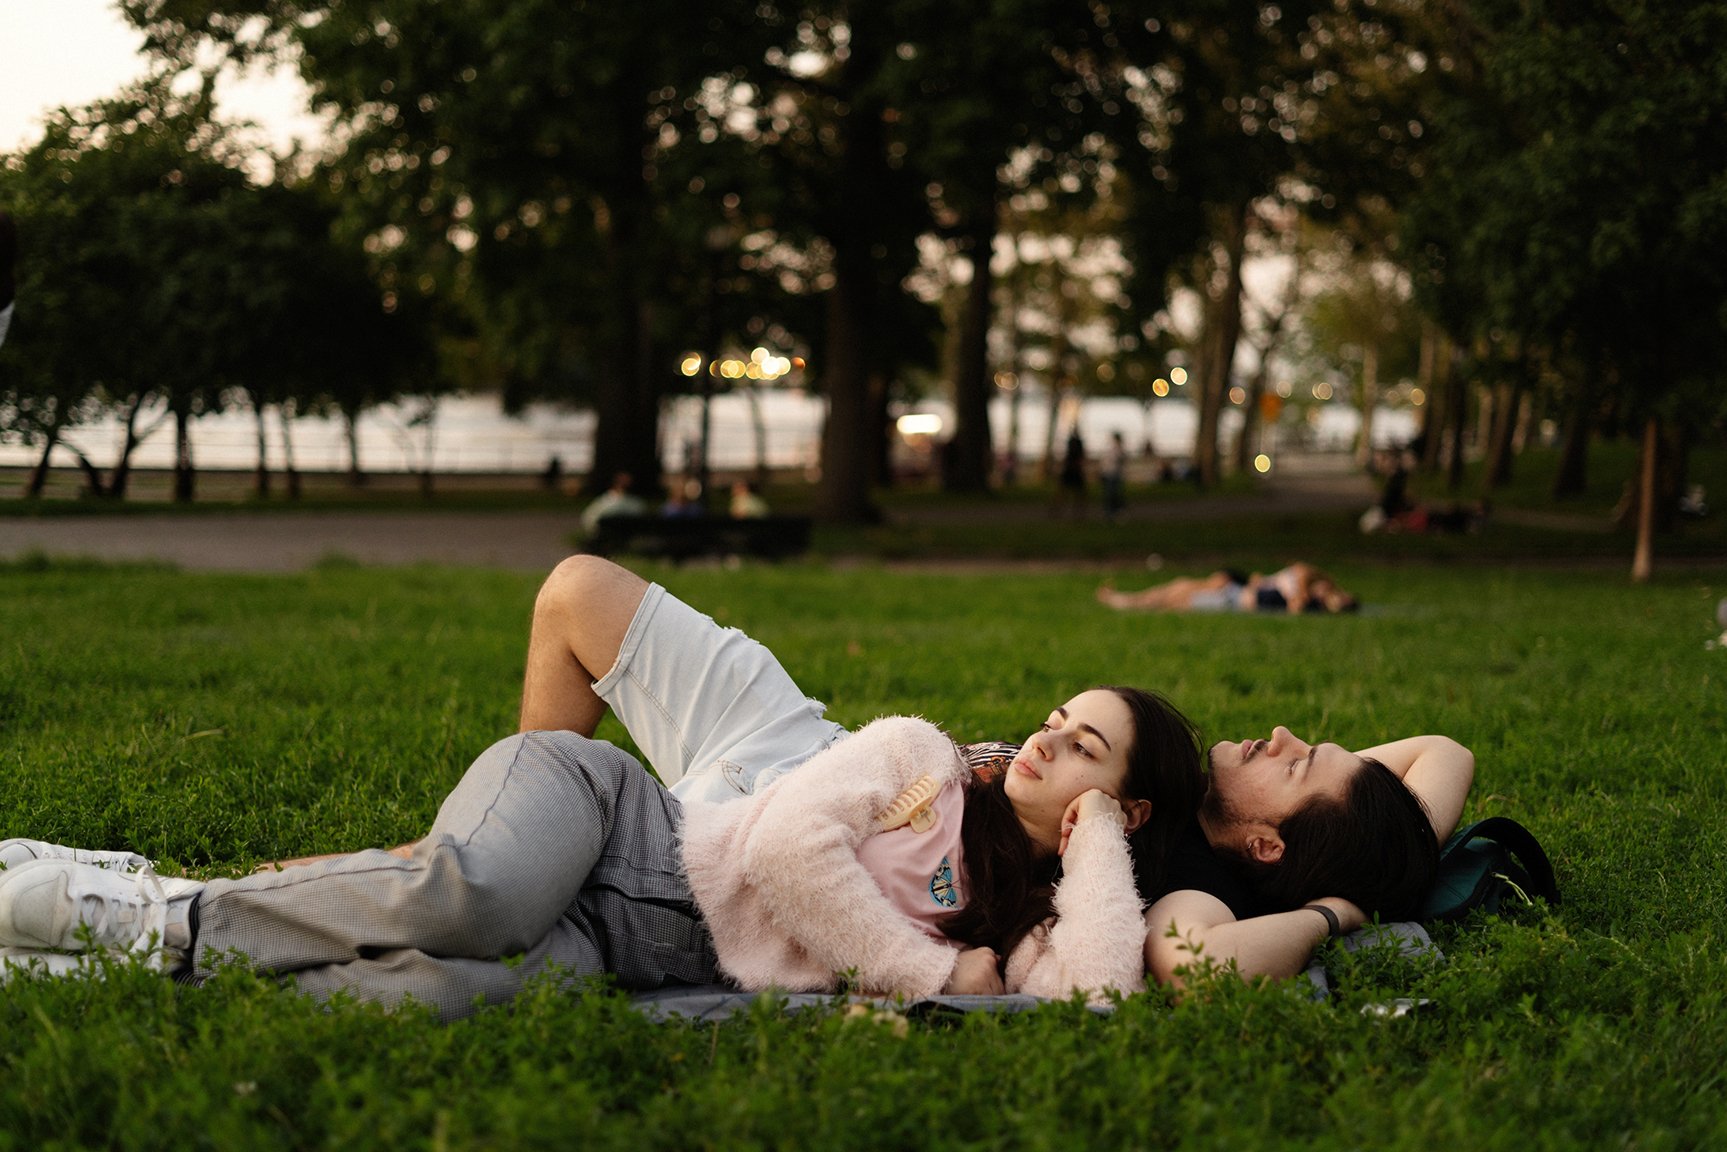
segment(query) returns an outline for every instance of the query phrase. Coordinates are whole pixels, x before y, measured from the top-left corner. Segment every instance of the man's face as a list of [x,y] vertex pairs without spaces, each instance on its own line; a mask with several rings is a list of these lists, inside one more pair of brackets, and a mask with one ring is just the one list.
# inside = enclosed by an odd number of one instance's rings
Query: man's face
[[1281,725],[1269,737],[1216,744],[1209,751],[1211,777],[1206,810],[1215,817],[1225,816],[1232,823],[1278,828],[1286,817],[1315,795],[1338,798],[1363,765],[1362,758],[1334,743],[1308,744]]

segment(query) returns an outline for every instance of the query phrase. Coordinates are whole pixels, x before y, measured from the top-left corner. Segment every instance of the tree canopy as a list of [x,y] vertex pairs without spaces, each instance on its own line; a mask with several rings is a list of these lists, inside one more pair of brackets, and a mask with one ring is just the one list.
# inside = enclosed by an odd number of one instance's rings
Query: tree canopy
[[[296,68],[335,127],[321,154],[284,159],[266,188],[248,176],[203,96],[175,96],[167,85],[55,121],[39,146],[8,160],[6,193],[49,262],[88,287],[22,270],[20,295],[58,304],[53,317],[22,307],[14,340],[52,353],[5,359],[10,434],[48,444],[93,411],[164,403],[180,423],[241,393],[256,412],[334,405],[349,415],[404,386],[495,388],[511,408],[540,397],[591,405],[599,416],[593,477],[659,473],[658,413],[685,357],[770,340],[801,351],[828,402],[820,505],[825,516],[865,520],[886,469],[890,405],[948,349],[942,368],[957,418],[943,473],[951,488],[982,490],[995,481],[988,409],[997,383],[1044,362],[1051,396],[1072,386],[1081,325],[1113,324],[1092,376],[1137,394],[1174,364],[1190,368],[1201,417],[1192,456],[1205,483],[1221,474],[1220,412],[1257,394],[1281,334],[1301,331],[1303,348],[1351,349],[1363,381],[1415,371],[1438,398],[1425,424],[1459,472],[1471,402],[1494,411],[1493,478],[1531,406],[1564,421],[1575,473],[1592,429],[1653,423],[1666,507],[1690,442],[1721,431],[1727,236],[1727,0],[1658,7],[1641,0],[1254,0],[1179,0],[1156,11],[1102,0],[992,0],[964,15],[925,0],[601,4],[544,0],[122,0],[168,76],[265,56]],[[48,334],[125,306],[150,309],[155,345],[124,356]],[[1247,285],[1254,262],[1297,260],[1313,225],[1343,254],[1307,264],[1273,326]],[[336,334],[350,372],[265,353],[282,331],[309,325]],[[1021,239],[1083,221],[1072,242],[1107,259],[1027,262]],[[144,268],[164,270],[149,299],[122,301]],[[194,312],[220,340],[175,335]],[[297,296],[296,261],[328,289]],[[1259,354],[1255,377],[1238,383],[1243,342]],[[954,286],[946,309],[930,306],[932,282]]]

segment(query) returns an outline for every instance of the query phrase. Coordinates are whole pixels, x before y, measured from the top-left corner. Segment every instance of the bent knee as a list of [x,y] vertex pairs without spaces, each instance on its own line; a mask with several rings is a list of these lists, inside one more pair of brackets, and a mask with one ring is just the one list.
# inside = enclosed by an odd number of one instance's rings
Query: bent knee
[[596,595],[598,590],[616,579],[616,573],[624,571],[612,562],[597,556],[579,554],[567,557],[555,566],[543,583],[537,597],[537,606],[567,606]]
[[560,562],[545,579],[536,598],[535,614],[560,614],[575,611],[588,615],[633,615],[648,587],[647,582],[627,569],[601,557],[589,555],[573,555]]

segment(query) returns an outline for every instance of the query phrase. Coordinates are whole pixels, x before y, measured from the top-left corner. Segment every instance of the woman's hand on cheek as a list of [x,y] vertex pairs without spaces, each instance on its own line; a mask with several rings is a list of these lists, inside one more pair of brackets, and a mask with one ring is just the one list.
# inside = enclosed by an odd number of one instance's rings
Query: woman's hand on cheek
[[999,967],[999,959],[993,949],[985,947],[961,950],[953,970],[942,991],[950,995],[1002,995],[1005,990]]
[[1058,854],[1064,855],[1074,828],[1081,819],[1098,815],[1112,815],[1118,819],[1125,819],[1121,806],[1117,800],[1098,789],[1091,789],[1078,796],[1069,804],[1063,817]]

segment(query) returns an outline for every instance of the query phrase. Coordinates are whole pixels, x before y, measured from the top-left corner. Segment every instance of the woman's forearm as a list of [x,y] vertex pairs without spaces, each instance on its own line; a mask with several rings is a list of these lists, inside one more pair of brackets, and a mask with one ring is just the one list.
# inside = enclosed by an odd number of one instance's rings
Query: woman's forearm
[[1056,919],[1023,940],[1010,955],[1007,966],[1007,989],[1060,999],[1079,989],[1096,999],[1111,988],[1126,993],[1143,988],[1142,944],[1143,922],[1121,815],[1117,812],[1082,816],[1070,839],[1063,860],[1064,874],[1055,896]]

